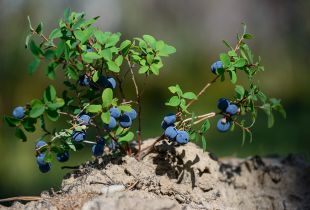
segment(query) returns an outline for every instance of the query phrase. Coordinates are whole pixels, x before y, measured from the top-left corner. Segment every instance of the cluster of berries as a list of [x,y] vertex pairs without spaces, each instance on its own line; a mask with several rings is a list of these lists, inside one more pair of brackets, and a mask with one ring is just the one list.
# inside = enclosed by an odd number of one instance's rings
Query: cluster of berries
[[94,90],[98,90],[101,88],[110,88],[115,89],[116,87],[116,80],[112,77],[107,77],[103,76],[103,75],[99,77],[99,79],[95,82],[92,81],[91,77],[85,74],[79,77],[78,83],[82,86],[88,86],[92,88]]
[[231,126],[231,117],[239,113],[240,113],[240,108],[235,104],[224,98],[220,98],[217,103],[217,106],[221,111],[224,115],[224,117],[219,120],[217,124],[217,129],[221,132],[225,132],[229,130]]
[[[44,153],[38,153],[37,157],[36,155],[36,160],[40,171],[43,173],[45,173],[49,171],[51,167],[51,163],[45,161],[45,158],[46,154]],[[58,153],[57,152],[56,159],[60,162],[64,162],[68,161],[69,157],[69,152],[67,151],[63,151]],[[41,140],[37,141],[37,142],[35,146],[36,151],[37,150],[45,146],[47,146],[47,144],[45,141]]]
[[[117,125],[125,129],[131,127],[132,123],[137,117],[137,112],[132,108],[131,111],[123,112],[117,107],[112,107],[109,109],[110,115],[110,120],[108,124],[103,124],[103,129],[107,131],[111,131],[117,127]],[[116,82],[114,78],[110,77],[100,76],[95,84],[86,74],[80,76],[79,83],[82,86],[88,86],[95,90],[101,87],[103,88],[107,88],[116,89]],[[91,118],[89,115],[83,114],[77,118],[79,126],[80,124],[83,130],[75,130],[72,134],[72,139],[76,142],[83,142],[86,138],[86,130],[87,126],[91,123]],[[99,138],[96,143],[92,148],[92,152],[94,156],[102,156],[106,142],[104,138]],[[117,147],[117,142],[111,139],[111,143],[107,146],[112,150],[115,150]]]
[[[122,113],[117,107],[113,107],[109,109],[110,115],[110,119],[109,124],[104,124],[103,127],[105,130],[110,131],[116,128],[119,123],[119,126],[125,129],[130,127],[132,124],[133,120],[135,120],[137,116],[137,112],[133,109],[129,112],[124,112]],[[81,126],[82,130],[74,130],[72,134],[72,139],[77,142],[81,142],[85,140],[86,138],[86,131],[87,125],[88,127],[91,122],[91,118],[90,116],[86,114],[81,114],[83,115],[79,116],[77,120],[79,125]]]
[[161,125],[164,130],[165,130],[164,133],[165,137],[170,141],[176,142],[179,144],[187,144],[189,141],[189,135],[187,131],[181,130],[177,130],[174,124],[176,121],[176,115],[174,114],[169,114],[164,117],[164,118]]

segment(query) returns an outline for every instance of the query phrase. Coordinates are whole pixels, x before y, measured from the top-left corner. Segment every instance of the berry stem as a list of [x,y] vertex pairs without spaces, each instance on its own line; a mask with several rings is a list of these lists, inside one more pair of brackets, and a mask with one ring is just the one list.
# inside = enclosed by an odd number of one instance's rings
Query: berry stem
[[220,76],[218,74],[214,79],[207,83],[198,94],[196,99],[191,100],[191,101],[187,104],[186,109],[190,107],[194,102],[198,100],[199,97],[203,94],[204,94],[207,89],[208,88],[214,83],[215,83]]
[[136,157],[137,160],[141,160],[142,159],[149,154],[155,149],[155,145],[159,142],[165,138],[165,137],[166,136],[162,135],[156,139],[151,145],[141,150],[140,153],[137,154]]
[[43,199],[39,196],[19,196],[17,197],[12,197],[8,198],[0,199],[0,203],[3,202],[18,201],[35,201]]
[[126,59],[129,67],[132,79],[135,89],[137,101],[138,107],[138,129],[137,133],[138,147],[138,157],[140,156],[141,148],[141,110],[142,108],[141,103],[141,99],[139,90],[134,74],[133,70],[133,66],[130,61],[128,57]]

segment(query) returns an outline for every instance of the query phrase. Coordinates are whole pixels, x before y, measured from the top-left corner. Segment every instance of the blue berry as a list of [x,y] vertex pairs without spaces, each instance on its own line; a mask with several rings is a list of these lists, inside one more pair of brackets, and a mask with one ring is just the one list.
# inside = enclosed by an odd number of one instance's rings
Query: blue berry
[[212,73],[217,74],[217,69],[223,69],[223,65],[222,61],[217,61],[211,65],[211,69]]
[[222,132],[226,132],[230,129],[231,123],[224,118],[223,118],[219,120],[217,124],[217,127],[218,131]]
[[86,75],[82,75],[79,77],[79,81],[78,81],[81,86],[89,86],[90,82],[90,78]]
[[173,125],[169,125],[164,121],[162,121],[161,126],[165,131],[169,126],[174,126],[174,123]]
[[112,139],[108,146],[110,150],[115,151],[118,147],[118,143]]
[[12,113],[13,116],[18,119],[22,119],[25,115],[25,111],[24,107],[19,106],[15,108]]
[[39,170],[43,173],[48,173],[46,172],[50,171],[51,167],[51,164],[50,163],[46,163],[43,165],[39,165]]
[[104,144],[100,144],[96,143],[98,144],[93,145],[92,150],[92,154],[96,157],[101,156],[103,154],[104,148]]
[[56,159],[60,162],[64,162],[68,161],[69,157],[69,152],[66,151],[62,153],[58,153],[56,156]]
[[115,128],[117,125],[117,123],[114,117],[110,116],[110,119],[109,124],[104,124],[104,128],[111,130]]
[[105,141],[106,142],[104,138],[100,138],[97,140],[97,144],[100,144],[105,145]]
[[228,99],[224,98],[220,98],[217,103],[217,105],[218,109],[219,109],[224,112],[225,112],[230,103]]
[[177,136],[178,132],[176,128],[172,126],[169,127],[165,130],[164,135],[170,140],[172,140]]
[[173,125],[176,121],[176,115],[174,114],[169,114],[164,117],[164,121],[168,126]]
[[104,88],[108,87],[110,84],[110,83],[106,77],[104,76],[100,76],[97,82],[96,83],[100,86]]
[[124,114],[129,116],[131,119],[131,120],[135,120],[137,116],[137,112],[133,109],[129,112],[125,112]]
[[35,149],[41,148],[42,147],[48,144],[44,141],[42,140],[41,140],[37,141],[37,142],[35,146]]
[[114,119],[118,119],[120,117],[121,113],[121,111],[116,107],[112,107],[111,109],[110,107],[109,113],[110,111],[110,116],[116,118]]
[[228,114],[233,115],[237,114],[239,111],[239,107],[238,106],[234,104],[230,104],[227,108],[226,111]]
[[187,144],[189,141],[189,136],[188,132],[184,131],[178,131],[178,133],[176,137],[176,141],[180,144]]
[[77,142],[81,142],[81,141],[85,140],[86,136],[86,133],[83,131],[74,131],[72,135],[72,139]]
[[90,119],[91,119],[89,115],[84,114],[82,115],[78,118],[78,120],[80,125],[89,125],[90,121]]
[[122,128],[127,128],[131,126],[132,124],[132,120],[129,115],[125,114],[121,115],[121,116],[119,120],[119,123]]
[[93,52],[95,50],[91,49],[93,48],[87,47],[86,51],[89,52]]
[[108,86],[106,87],[114,89],[116,88],[116,81],[113,77],[109,77],[107,78],[108,82]]
[[40,153],[36,158],[38,166],[39,165],[45,165],[46,163],[44,159],[45,157],[45,153]]

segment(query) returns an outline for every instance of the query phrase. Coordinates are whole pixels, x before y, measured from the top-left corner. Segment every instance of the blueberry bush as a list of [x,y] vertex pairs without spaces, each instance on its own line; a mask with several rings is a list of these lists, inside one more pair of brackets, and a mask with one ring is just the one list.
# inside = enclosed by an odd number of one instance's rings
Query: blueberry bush
[[[248,135],[252,139],[251,127],[254,125],[258,110],[262,110],[268,115],[268,127],[272,126],[274,122],[273,111],[279,111],[285,118],[285,112],[278,99],[269,98],[263,93],[255,82],[254,76],[259,72],[264,71],[260,58],[255,59],[246,41],[252,38],[251,34],[247,33],[245,24],[243,34],[237,36],[237,43],[234,48],[224,41],[228,48],[227,52],[220,54],[219,59],[211,65],[211,71],[214,75],[213,79],[205,85],[199,93],[189,92],[184,92],[178,84],[168,88],[173,95],[165,104],[175,110],[170,114],[165,115],[161,124],[163,131],[152,147],[141,149],[141,99],[143,92],[135,77],[140,76],[145,80],[151,76],[158,76],[163,66],[162,59],[176,52],[175,48],[160,40],[156,40],[152,35],[144,35],[140,38],[121,41],[121,34],[101,31],[93,25],[99,17],[86,19],[84,13],[72,12],[67,8],[57,28],[51,31],[47,37],[43,32],[43,23],[34,28],[28,17],[30,33],[26,38],[25,46],[34,56],[34,60],[29,66],[29,74],[34,74],[40,65],[45,66],[45,76],[54,81],[59,71],[63,74],[65,89],[60,95],[51,84],[44,90],[42,98],[32,100],[24,106],[18,106],[13,111],[12,116],[5,116],[4,120],[9,126],[14,127],[16,136],[23,141],[28,141],[25,132],[36,132],[38,121],[43,134],[35,144],[35,156],[40,171],[44,173],[50,170],[53,156],[60,162],[65,162],[69,160],[70,152],[80,150],[87,144],[91,144],[92,155],[96,157],[111,153],[116,154],[134,155],[138,159],[143,158],[153,147],[156,143],[165,139],[177,146],[186,144],[190,141],[201,141],[204,150],[206,150],[206,134],[211,125],[210,119],[219,116],[216,126],[220,132],[233,131],[236,125],[243,131],[243,143]],[[232,99],[220,98],[217,103],[218,111],[197,115],[190,108],[206,91],[212,84],[218,81],[225,81],[228,75],[235,88],[236,96]],[[47,119],[52,122],[56,122],[61,119],[65,119],[68,124],[67,128],[49,130],[45,123]],[[135,98],[127,98],[124,86],[124,82],[130,82],[135,92]],[[237,83],[237,74],[246,74],[249,82],[245,87]],[[137,151],[132,151],[130,144],[135,138],[137,142]],[[132,125],[137,122],[137,132],[132,131]]]

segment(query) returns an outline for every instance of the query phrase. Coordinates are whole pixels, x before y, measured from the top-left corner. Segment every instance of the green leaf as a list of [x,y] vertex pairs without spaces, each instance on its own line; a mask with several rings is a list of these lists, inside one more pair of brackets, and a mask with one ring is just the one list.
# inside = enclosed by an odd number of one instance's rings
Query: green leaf
[[169,86],[168,88],[171,93],[175,94],[176,93],[181,96],[183,94],[181,89],[179,85],[174,85],[176,86]]
[[31,109],[29,115],[32,118],[36,118],[40,116],[44,113],[45,109],[45,107],[43,103],[39,100],[33,100],[31,104]]
[[183,98],[191,100],[193,99],[197,99],[197,97],[195,93],[191,92],[185,92],[182,96]]
[[56,98],[54,102],[48,102],[47,105],[50,110],[56,110],[64,106],[65,104],[64,99],[60,98]]
[[42,21],[37,27],[35,30],[37,34],[41,35],[42,33],[43,25]]
[[24,131],[19,128],[16,128],[15,132],[15,136],[24,142],[28,141],[27,140],[27,138],[24,132],[22,132]]
[[110,36],[106,42],[105,46],[106,48],[115,46],[119,40],[120,38],[120,33],[117,33],[113,34]]
[[58,114],[57,110],[52,110],[48,109],[47,111],[46,109],[46,113],[48,118],[49,119],[54,122],[56,122],[59,118],[59,112]]
[[97,40],[100,44],[105,44],[111,34],[110,32],[104,32],[97,30],[99,31],[95,31],[94,34]]
[[35,71],[36,71],[39,66],[40,62],[40,59],[36,57],[35,58],[29,65],[28,68],[28,73],[31,75],[33,75]]
[[113,90],[110,88],[106,88],[102,93],[102,106],[105,107],[109,107],[111,105],[113,98]]
[[241,68],[245,66],[246,64],[246,60],[243,58],[239,58],[241,59],[236,60],[234,64],[232,65],[237,68]]
[[147,66],[141,66],[139,70],[138,71],[139,74],[143,74],[147,72],[149,69],[149,67]]
[[49,39],[53,40],[53,39],[62,37],[62,34],[60,29],[58,28],[54,29],[51,33],[50,32]]
[[132,141],[134,137],[134,133],[132,132],[128,132],[126,135],[122,136],[118,139],[118,142],[128,142]]
[[115,59],[115,62],[117,66],[121,66],[123,62],[123,57],[124,56],[120,55]]
[[131,41],[130,40],[126,40],[122,42],[120,46],[120,49],[123,55],[127,55],[128,52],[131,46]]
[[92,113],[98,113],[102,111],[102,105],[90,105],[86,108],[87,112]]
[[228,53],[229,56],[233,57],[237,57],[238,56],[236,52],[234,50],[230,50]]
[[101,56],[95,52],[87,52],[82,55],[83,60],[87,61],[90,60],[99,59],[103,56]]
[[143,39],[154,49],[156,49],[156,45],[157,41],[156,40],[153,36],[149,35],[143,35]]
[[211,125],[209,120],[208,119],[202,124],[201,129],[202,133],[204,134],[210,129]]
[[56,88],[55,90],[54,86],[50,85],[45,89],[43,97],[45,103],[54,101],[56,98]]
[[107,112],[103,112],[101,115],[101,119],[103,123],[108,124],[110,123],[110,113],[108,110]]
[[121,105],[117,107],[119,108],[119,109],[124,112],[128,112],[132,111],[132,110],[131,106],[127,105]]
[[19,119],[17,119],[13,117],[8,116],[4,116],[3,120],[5,120],[3,121],[11,127],[15,127],[22,121]]
[[227,41],[223,40],[224,45],[232,50],[233,50],[233,48]]
[[222,53],[221,55],[220,53],[220,59],[222,62],[225,68],[229,66],[230,64],[230,57],[226,54]]
[[29,16],[27,16],[27,18],[30,30],[33,31],[34,30],[32,26],[31,21]]
[[274,124],[274,117],[272,113],[272,109],[270,104],[267,103],[265,104],[259,108],[263,109],[266,114],[268,118],[268,128],[271,128]]
[[51,163],[52,161],[52,153],[48,151],[45,153],[44,161],[47,163]]
[[204,135],[202,135],[201,138],[203,151],[206,151],[207,147],[206,139]]
[[97,82],[99,79],[100,73],[97,71],[96,70],[92,77],[93,82]]
[[245,91],[243,87],[244,86],[238,85],[236,85],[235,90],[237,99],[241,100],[243,97],[245,93]]
[[41,54],[42,54],[42,53],[41,49],[37,46],[33,40],[32,39],[29,43],[29,47],[31,52],[32,52],[33,55],[38,56]]
[[110,48],[106,49],[104,49],[99,53],[104,59],[108,61],[111,60],[112,60],[112,52]]
[[176,52],[176,49],[172,46],[165,44],[160,50],[159,48],[159,52],[158,55],[161,56],[167,56]]
[[235,71],[229,71],[230,79],[231,77],[231,81],[234,85],[237,81],[237,76]]
[[179,106],[181,101],[178,96],[174,96],[172,97],[171,97],[168,103],[165,103],[165,105],[169,106],[173,106],[174,107]]
[[56,63],[50,63],[45,70],[45,74],[49,79],[54,80],[56,76],[56,72],[55,72],[57,65]]
[[159,69],[157,65],[156,64],[152,64],[150,67],[151,72],[156,75],[159,75]]
[[28,48],[30,40],[32,36],[32,34],[30,34],[26,36],[25,43],[25,48]]
[[110,59],[107,63],[108,67],[109,70],[113,72],[118,73],[120,71],[120,67],[114,62],[111,60]]
[[271,98],[269,99],[272,105],[271,106],[272,109],[279,112],[283,117],[284,118],[286,118],[287,114],[286,116],[286,112],[284,108],[281,104],[281,100],[275,98]]
[[248,33],[245,33],[243,36],[244,39],[252,39],[253,37],[254,36]]
[[78,30],[74,31],[74,34],[77,39],[82,43],[80,44],[83,44],[89,39],[92,34],[94,29],[93,28],[89,28],[83,31],[81,30]]
[[27,132],[34,132],[35,130],[35,125],[37,121],[36,117],[35,119],[31,118],[26,118],[26,119],[22,121],[22,124],[24,128]]
[[69,18],[71,13],[71,9],[70,8],[66,8],[64,11],[64,19],[67,21]]

